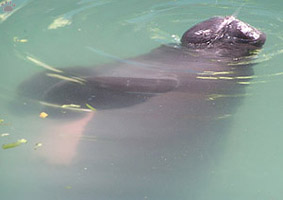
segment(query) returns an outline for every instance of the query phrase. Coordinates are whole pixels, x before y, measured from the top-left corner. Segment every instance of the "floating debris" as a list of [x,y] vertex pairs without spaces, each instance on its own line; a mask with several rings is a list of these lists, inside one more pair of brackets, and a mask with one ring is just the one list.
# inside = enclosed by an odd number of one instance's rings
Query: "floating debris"
[[19,39],[18,37],[14,37],[13,40],[14,42],[18,42],[25,43],[29,41],[26,39]]
[[41,112],[39,116],[39,117],[44,119],[45,118],[49,115],[48,114],[44,112]]
[[202,79],[206,79],[217,80],[218,78],[217,77],[213,77],[209,76],[209,77],[202,76],[198,76],[195,78]]
[[25,139],[21,139],[13,143],[5,144],[2,145],[2,148],[5,149],[13,148],[19,146],[19,145],[27,143],[27,140]]
[[2,133],[0,136],[3,137],[11,135],[8,133]]
[[57,78],[59,79],[68,81],[78,83],[82,85],[84,85],[85,80],[78,77],[70,77],[54,73],[46,73],[46,75],[50,77]]
[[216,72],[212,71],[204,71],[196,74],[203,75],[225,75],[232,74],[235,72],[229,71],[220,71]]
[[49,31],[51,29],[55,29],[69,25],[73,22],[72,21],[68,19],[63,16],[61,17],[59,17],[54,20],[53,23],[48,26]]
[[45,106],[57,108],[62,108],[68,110],[80,111],[85,112],[91,112],[91,110],[89,109],[84,109],[79,107],[79,108],[74,107],[70,106],[61,107],[65,105],[54,104],[42,101],[39,101],[40,104]]
[[249,96],[253,95],[251,94],[244,94],[238,93],[240,94],[235,94],[231,95],[227,94],[229,95],[225,94],[212,94],[208,95],[208,96],[207,100],[211,101],[219,98],[235,98]]
[[48,70],[53,71],[58,73],[62,73],[63,71],[60,70],[55,68],[56,67],[53,67],[42,62],[41,61],[29,56],[25,57],[30,61],[37,65],[42,67]]
[[87,108],[88,108],[93,111],[96,111],[96,109],[90,105],[88,104],[86,104]]
[[60,107],[65,108],[80,108],[81,106],[80,105],[72,104],[65,104]]
[[34,149],[35,150],[36,150],[41,147],[42,147],[42,143],[36,143]]
[[232,116],[231,114],[225,114],[216,118],[217,119],[224,119],[228,118]]

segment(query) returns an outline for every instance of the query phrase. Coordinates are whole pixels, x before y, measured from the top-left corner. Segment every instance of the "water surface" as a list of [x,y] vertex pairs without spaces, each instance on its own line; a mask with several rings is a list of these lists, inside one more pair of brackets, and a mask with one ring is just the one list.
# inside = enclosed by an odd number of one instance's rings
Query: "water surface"
[[[281,68],[283,47],[283,31],[282,27],[283,15],[280,0],[267,1],[160,1],[143,1],[87,0],[49,1],[19,0],[14,2],[13,11],[9,13],[0,11],[0,57],[1,61],[0,86],[0,131],[0,144],[8,144],[23,138],[29,142],[11,149],[0,149],[0,190],[2,198],[19,199],[130,199],[218,199],[279,199],[283,197],[282,189],[283,179],[281,171],[283,163],[281,139],[282,122],[282,72]],[[129,139],[128,145],[136,145],[128,130],[133,130],[134,124],[129,123],[119,124],[103,139],[97,140],[95,131],[103,131],[112,112],[105,112],[98,130],[88,129],[87,134],[82,127],[86,127],[89,122],[95,123],[92,116],[68,124],[68,120],[52,120],[38,117],[39,113],[33,111],[27,112],[25,102],[17,102],[16,89],[20,83],[36,73],[44,70],[37,61],[56,68],[67,67],[96,66],[143,54],[163,44],[178,42],[183,32],[196,23],[216,15],[231,15],[242,5],[237,17],[267,33],[268,39],[264,48],[258,57],[258,63],[254,68],[255,74],[254,78],[246,89],[247,95],[233,116],[233,122],[226,131],[224,137],[219,139],[217,155],[210,159],[208,167],[206,162],[199,166],[199,170],[192,172],[190,167],[175,165],[170,158],[187,158],[173,153],[182,151],[177,148],[169,147],[172,156],[163,157],[152,150],[151,158],[156,158],[156,168],[149,170],[146,176],[139,176],[139,169],[144,171],[142,159],[137,159],[135,163],[128,163],[126,168],[118,168],[125,165],[119,155],[133,156],[129,152],[105,150],[105,145],[114,146],[120,142],[117,136],[123,129]],[[152,177],[159,177],[163,173],[168,173],[171,179],[154,182]],[[136,152],[142,155],[146,147],[137,146]],[[56,146],[63,147],[59,152],[51,146],[56,140]],[[66,138],[65,130],[72,130]],[[13,102],[20,103],[21,106],[15,105],[13,110]],[[120,173],[128,173],[127,179]],[[194,165],[183,160],[188,166]],[[110,163],[107,167],[100,163]],[[187,186],[178,184],[188,182]],[[161,126],[156,132],[163,131]],[[171,195],[164,196],[169,190]]]

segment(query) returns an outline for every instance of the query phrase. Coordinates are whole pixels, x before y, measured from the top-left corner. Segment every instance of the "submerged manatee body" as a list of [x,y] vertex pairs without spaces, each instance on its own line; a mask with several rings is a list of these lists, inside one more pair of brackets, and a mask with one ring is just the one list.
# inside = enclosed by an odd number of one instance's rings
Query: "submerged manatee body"
[[[79,67],[61,69],[62,73],[49,71],[37,74],[19,86],[19,95],[25,98],[25,102],[33,107],[40,101],[39,109],[49,109],[50,116],[71,117],[80,112],[67,110],[59,106],[72,104],[80,105],[82,109],[87,109],[89,104],[98,110],[84,131],[86,135],[95,135],[98,141],[79,146],[80,155],[76,159],[95,167],[86,181],[91,184],[95,195],[103,199],[141,199],[146,196],[150,199],[197,199],[197,192],[205,185],[208,171],[215,163],[225,141],[225,136],[235,110],[245,95],[245,86],[253,74],[251,60],[253,56],[263,45],[265,41],[265,35],[253,27],[231,16],[229,17],[214,17],[196,25],[184,33],[180,44],[163,45],[147,54],[134,58],[97,67]],[[52,110],[55,105],[59,107]]]

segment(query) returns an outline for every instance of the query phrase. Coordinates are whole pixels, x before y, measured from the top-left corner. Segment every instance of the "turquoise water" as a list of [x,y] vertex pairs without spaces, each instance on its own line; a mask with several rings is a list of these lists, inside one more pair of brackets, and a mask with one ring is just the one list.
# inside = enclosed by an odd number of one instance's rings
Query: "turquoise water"
[[[37,198],[42,199],[181,199],[203,200],[238,199],[251,200],[281,199],[283,195],[282,187],[283,147],[281,143],[283,137],[282,74],[283,32],[282,23],[283,19],[282,2],[278,0],[264,1],[203,1],[168,1],[162,0],[146,1],[126,0],[122,1],[104,0],[33,1],[12,1],[15,5],[12,12],[0,11],[0,58],[1,62],[0,85],[0,125],[0,144],[9,144],[21,139],[26,139],[28,143],[9,149],[0,149],[0,192],[3,199],[21,200]],[[174,176],[162,188],[162,179],[154,188],[150,181],[143,181],[149,177],[139,177],[149,188],[133,183],[129,177],[122,179],[113,161],[105,170],[113,173],[105,175],[96,158],[107,160],[109,155],[102,152],[92,152],[91,146],[97,145],[95,135],[72,135],[66,139],[61,129],[55,127],[63,121],[52,121],[38,117],[38,113],[31,115],[25,115],[23,110],[25,106],[12,108],[16,98],[16,87],[37,72],[44,70],[42,63],[54,67],[92,66],[112,62],[120,59],[133,57],[146,53],[162,44],[178,42],[183,32],[196,23],[216,15],[229,15],[236,13],[240,19],[258,28],[267,34],[267,41],[257,60],[258,64],[254,67],[255,77],[247,88],[247,95],[235,114],[232,125],[227,132],[227,138],[223,142],[215,163],[206,168],[205,178],[200,175],[200,182],[183,189]],[[48,146],[54,140],[58,141],[56,145],[68,150],[57,157],[53,155],[52,145]],[[197,179],[198,175],[192,177],[172,171],[181,179]],[[172,191],[170,196],[157,195],[167,190]],[[77,152],[71,152],[76,146],[79,141],[81,149]],[[78,124],[68,125],[71,130],[83,123],[78,120]],[[105,138],[105,144],[114,143],[113,138]],[[47,130],[52,134],[46,136],[42,133]],[[133,176],[129,166],[128,177]],[[152,176],[161,172],[156,170]],[[62,138],[56,138],[62,133]]]

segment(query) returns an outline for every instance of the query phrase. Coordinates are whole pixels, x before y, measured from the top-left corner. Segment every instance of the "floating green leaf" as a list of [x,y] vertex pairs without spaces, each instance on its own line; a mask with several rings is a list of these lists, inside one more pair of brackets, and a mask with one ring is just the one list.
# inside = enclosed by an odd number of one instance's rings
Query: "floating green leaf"
[[88,104],[85,105],[91,110],[94,111],[96,111],[96,109],[90,105]]
[[13,143],[5,144],[2,145],[2,148],[5,149],[13,148],[19,146],[19,145],[27,143],[27,140],[25,139],[21,139]]

